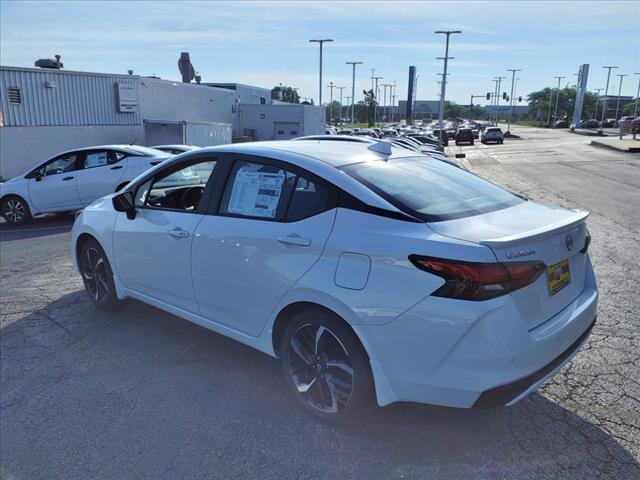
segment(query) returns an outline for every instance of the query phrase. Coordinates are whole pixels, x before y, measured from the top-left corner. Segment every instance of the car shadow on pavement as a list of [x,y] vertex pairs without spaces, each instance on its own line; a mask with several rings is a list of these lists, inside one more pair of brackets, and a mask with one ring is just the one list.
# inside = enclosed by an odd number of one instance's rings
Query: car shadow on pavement
[[278,361],[248,347],[156,309],[131,300],[115,312],[98,311],[81,291],[67,294],[32,312],[2,312],[6,326],[0,330],[1,416],[0,433],[2,474],[12,478],[261,478],[540,478],[638,478],[639,464],[617,440],[581,416],[536,393],[514,407],[485,410],[462,410],[413,404],[399,404],[377,409],[365,420],[354,425],[335,427],[322,424],[298,409],[286,390]]
[[74,223],[75,217],[73,213],[54,214],[35,217],[31,222],[23,225],[14,225],[8,224],[5,220],[0,221],[0,241],[5,241],[20,240],[36,238],[70,231]]

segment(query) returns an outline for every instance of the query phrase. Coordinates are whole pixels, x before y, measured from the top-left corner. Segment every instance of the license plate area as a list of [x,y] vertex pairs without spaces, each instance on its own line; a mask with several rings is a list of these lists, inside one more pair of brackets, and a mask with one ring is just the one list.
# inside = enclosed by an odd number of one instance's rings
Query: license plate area
[[548,267],[547,270],[547,274],[548,286],[550,295],[553,295],[571,283],[568,258],[560,262]]

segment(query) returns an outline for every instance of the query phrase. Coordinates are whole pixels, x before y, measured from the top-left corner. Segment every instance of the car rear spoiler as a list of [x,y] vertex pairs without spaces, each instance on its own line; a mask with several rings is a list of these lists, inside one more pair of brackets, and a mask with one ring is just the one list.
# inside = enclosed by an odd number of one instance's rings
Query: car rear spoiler
[[522,243],[540,239],[550,236],[564,230],[568,230],[584,222],[589,215],[589,212],[583,211],[571,211],[565,218],[559,221],[534,229],[515,234],[493,239],[482,240],[478,243],[491,247],[504,247],[511,244],[516,245]]

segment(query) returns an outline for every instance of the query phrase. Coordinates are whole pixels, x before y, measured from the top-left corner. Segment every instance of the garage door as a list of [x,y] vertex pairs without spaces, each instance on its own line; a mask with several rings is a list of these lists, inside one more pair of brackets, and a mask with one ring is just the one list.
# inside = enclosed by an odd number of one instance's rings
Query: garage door
[[291,122],[274,122],[274,140],[285,140],[301,136],[300,129],[300,124]]

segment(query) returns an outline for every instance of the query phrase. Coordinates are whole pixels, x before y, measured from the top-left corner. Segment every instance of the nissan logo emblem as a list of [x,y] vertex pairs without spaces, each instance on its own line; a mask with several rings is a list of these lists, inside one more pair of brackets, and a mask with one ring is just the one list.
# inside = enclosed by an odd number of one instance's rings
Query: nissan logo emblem
[[567,235],[565,239],[565,243],[567,250],[571,251],[573,248],[574,243],[573,239],[571,235]]

